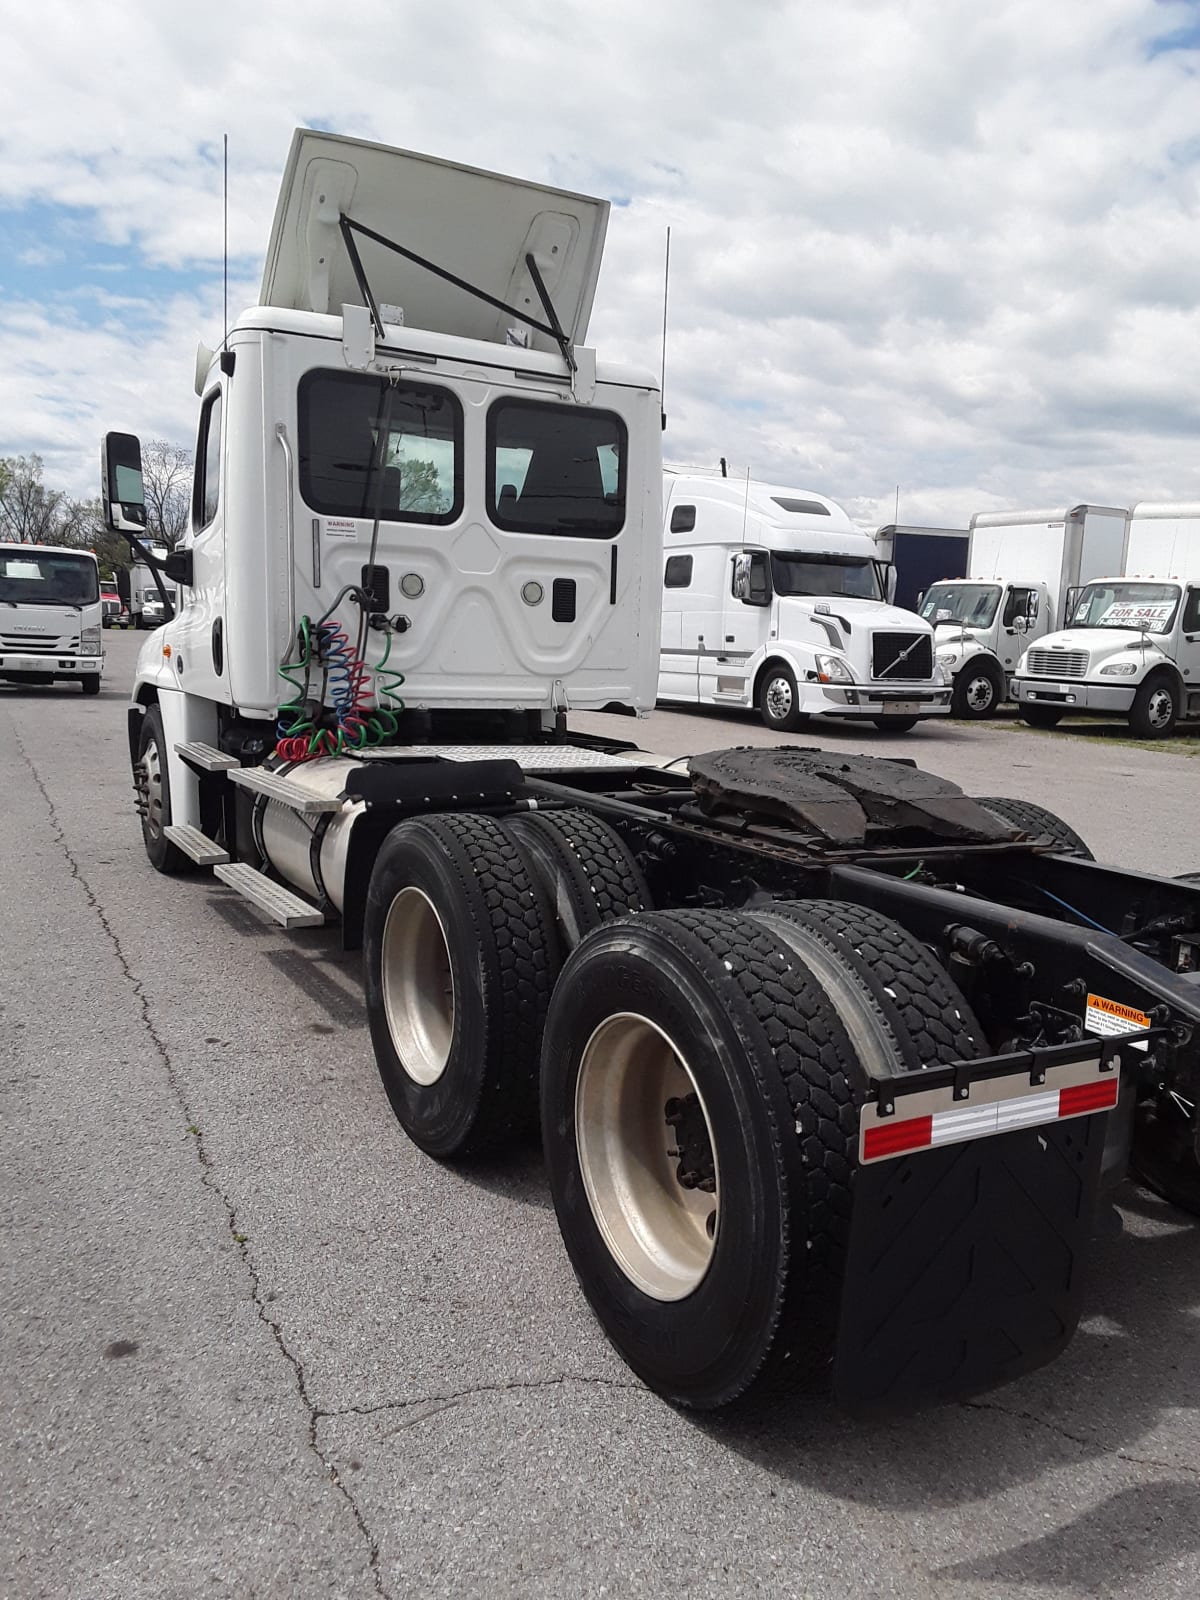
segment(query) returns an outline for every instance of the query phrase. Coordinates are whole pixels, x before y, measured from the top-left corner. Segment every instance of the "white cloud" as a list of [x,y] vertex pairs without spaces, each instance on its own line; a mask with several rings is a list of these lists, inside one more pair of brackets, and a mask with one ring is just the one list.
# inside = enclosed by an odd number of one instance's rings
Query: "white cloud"
[[[37,448],[89,488],[97,434],[109,425],[186,438],[192,430],[191,348],[220,331],[221,132],[231,139],[230,243],[250,295],[292,126],[308,122],[629,200],[614,211],[592,335],[604,354],[657,369],[663,229],[673,227],[667,454],[678,460],[730,461],[835,495],[866,523],[890,519],[897,482],[906,520],[963,521],[977,508],[1073,500],[1200,497],[1194,353],[1200,342],[1200,100],[1196,51],[1151,52],[1152,41],[1197,22],[1196,6],[1140,0],[907,0],[809,0],[803,4],[607,0],[605,5],[363,3],[335,18],[314,0],[183,10],[116,0],[95,14],[55,0],[7,23],[6,54],[14,82],[0,154],[0,203],[67,205],[135,268],[190,269],[187,293],[144,308],[108,304],[98,322],[50,295],[0,316],[0,451]],[[211,289],[196,293],[195,269],[210,274]]]

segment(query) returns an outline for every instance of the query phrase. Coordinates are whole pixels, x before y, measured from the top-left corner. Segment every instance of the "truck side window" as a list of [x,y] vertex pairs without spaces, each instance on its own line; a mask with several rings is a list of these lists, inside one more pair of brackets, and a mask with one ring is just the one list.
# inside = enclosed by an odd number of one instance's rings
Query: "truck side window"
[[494,525],[504,531],[570,537],[613,538],[625,522],[627,434],[624,422],[612,412],[520,399],[502,399],[493,404],[487,415],[487,512]]
[[[387,396],[388,381],[369,375],[318,368],[304,375],[299,384],[299,472],[301,496],[315,512],[373,520],[377,506],[383,521],[447,525],[459,516],[462,506],[462,407],[451,391],[425,384],[398,382]],[[377,437],[386,417],[387,439]]]
[[672,510],[669,527],[671,532],[689,532],[694,530],[696,521],[696,505],[677,505]]
[[1001,623],[1006,627],[1012,627],[1018,617],[1036,618],[1038,607],[1038,596],[1035,590],[1028,588],[1014,588],[1009,591]]
[[667,559],[664,578],[664,588],[688,588],[692,582],[693,558],[691,554],[671,556]]
[[1195,633],[1200,632],[1200,587],[1191,587],[1187,592],[1182,624],[1183,632],[1188,633]]
[[200,530],[208,526],[215,518],[219,503],[221,456],[222,395],[219,390],[206,400],[201,412],[196,459],[197,466],[194,479],[192,520],[195,529]]

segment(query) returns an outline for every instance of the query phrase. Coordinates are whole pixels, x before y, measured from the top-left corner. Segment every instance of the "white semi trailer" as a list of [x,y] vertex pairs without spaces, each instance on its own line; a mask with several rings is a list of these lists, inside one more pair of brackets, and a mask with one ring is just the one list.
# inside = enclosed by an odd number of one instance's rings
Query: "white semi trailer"
[[[130,754],[148,859],[162,873],[203,866],[286,928],[331,923],[363,954],[367,1016],[383,1089],[408,1136],[443,1161],[502,1144],[539,1118],[554,1208],[579,1281],[609,1337],[644,1381],[679,1404],[717,1408],[778,1380],[829,1379],[849,1405],[912,1405],[989,1386],[1050,1359],[1071,1337],[1101,1200],[1134,1156],[1144,1180],[1200,1211],[1194,1148],[1200,993],[1183,975],[1200,941],[1200,889],[1094,865],[1077,835],[1042,809],[994,797],[982,803],[908,765],[786,747],[695,756],[686,772],[629,744],[571,731],[575,710],[647,711],[658,676],[662,545],[660,395],[652,377],[600,363],[583,344],[606,225],[603,202],[326,134],[298,132],[286,170],[259,305],[239,317],[221,354],[202,360],[192,530],[154,569],[180,588],[180,610],[142,646],[129,713]],[[137,537],[146,524],[137,438],[106,438],[103,481],[108,523]],[[1065,905],[1140,926],[1139,944],[1082,928]]]
[[886,571],[873,539],[856,529],[843,509],[825,496],[806,490],[721,478],[668,473],[664,481],[665,548],[659,697],[664,700],[757,709],[768,729],[792,731],[811,718],[872,723],[882,731],[907,732],[921,719],[948,714],[950,692],[935,661],[933,628],[914,614],[887,603]]
[[1071,594],[1067,625],[1024,651],[1012,687],[1023,718],[1034,727],[1052,727],[1067,714],[1114,715],[1127,722],[1136,736],[1145,739],[1169,737],[1180,717],[1200,717],[1200,503],[1139,503],[1131,510],[1125,559]]
[[1031,642],[1061,626],[1067,597],[1075,586],[1098,574],[1123,568],[1129,515],[1126,509],[1082,503],[1061,509],[976,514],[970,522],[967,576],[962,581],[932,584],[920,601],[920,615],[936,627],[938,659],[952,684],[954,715],[975,720],[993,716],[1007,697],[1019,657]]

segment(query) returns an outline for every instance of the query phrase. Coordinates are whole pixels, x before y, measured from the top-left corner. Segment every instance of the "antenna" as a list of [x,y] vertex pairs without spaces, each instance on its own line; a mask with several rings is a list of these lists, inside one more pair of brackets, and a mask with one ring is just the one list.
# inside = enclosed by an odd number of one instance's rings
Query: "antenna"
[[228,152],[229,136],[226,132],[223,136],[223,318],[224,330],[222,350],[220,358],[221,371],[227,376],[232,375],[235,357],[229,352],[228,345],[229,320],[228,315]]
[[662,345],[660,391],[661,419],[662,430],[665,431],[667,423],[665,407],[665,382],[667,351],[669,276],[671,227],[669,225],[666,230],[662,326]]
[[897,484],[895,492],[895,500],[894,523],[899,526],[899,500],[900,486]]
[[744,545],[746,529],[748,520],[748,501],[750,484],[751,480],[750,473],[750,467],[747,465],[746,474],[743,518],[742,541]]

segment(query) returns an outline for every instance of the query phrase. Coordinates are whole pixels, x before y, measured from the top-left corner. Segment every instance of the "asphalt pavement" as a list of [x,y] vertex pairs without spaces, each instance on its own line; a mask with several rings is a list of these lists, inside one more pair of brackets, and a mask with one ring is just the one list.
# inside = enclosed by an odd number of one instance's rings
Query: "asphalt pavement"
[[[284,934],[209,876],[164,880],[145,861],[130,791],[124,708],[138,637],[111,633],[102,696],[0,686],[0,786],[4,816],[0,1049],[0,1246],[3,1252],[0,1492],[0,1595],[91,1600],[194,1600],[198,1597],[607,1596],[1024,1597],[1091,1596],[1194,1600],[1200,1589],[1200,1229],[1134,1190],[1124,1195],[1125,1234],[1102,1247],[1080,1334],[1054,1366],[980,1400],[885,1424],[856,1423],[811,1398],[756,1416],[696,1420],[648,1394],[610,1350],[579,1294],[562,1249],[536,1149],[462,1169],[436,1165],[409,1144],[392,1118],[374,1067],[363,1013],[358,956],[343,956],[332,930]],[[1063,735],[941,724],[900,738],[834,730],[798,742],[911,756],[978,793],[1007,793],[1049,804],[1105,855],[1148,871],[1200,867],[1194,759]],[[661,711],[639,724],[613,717],[582,720],[669,753],[775,740],[750,718]]]

